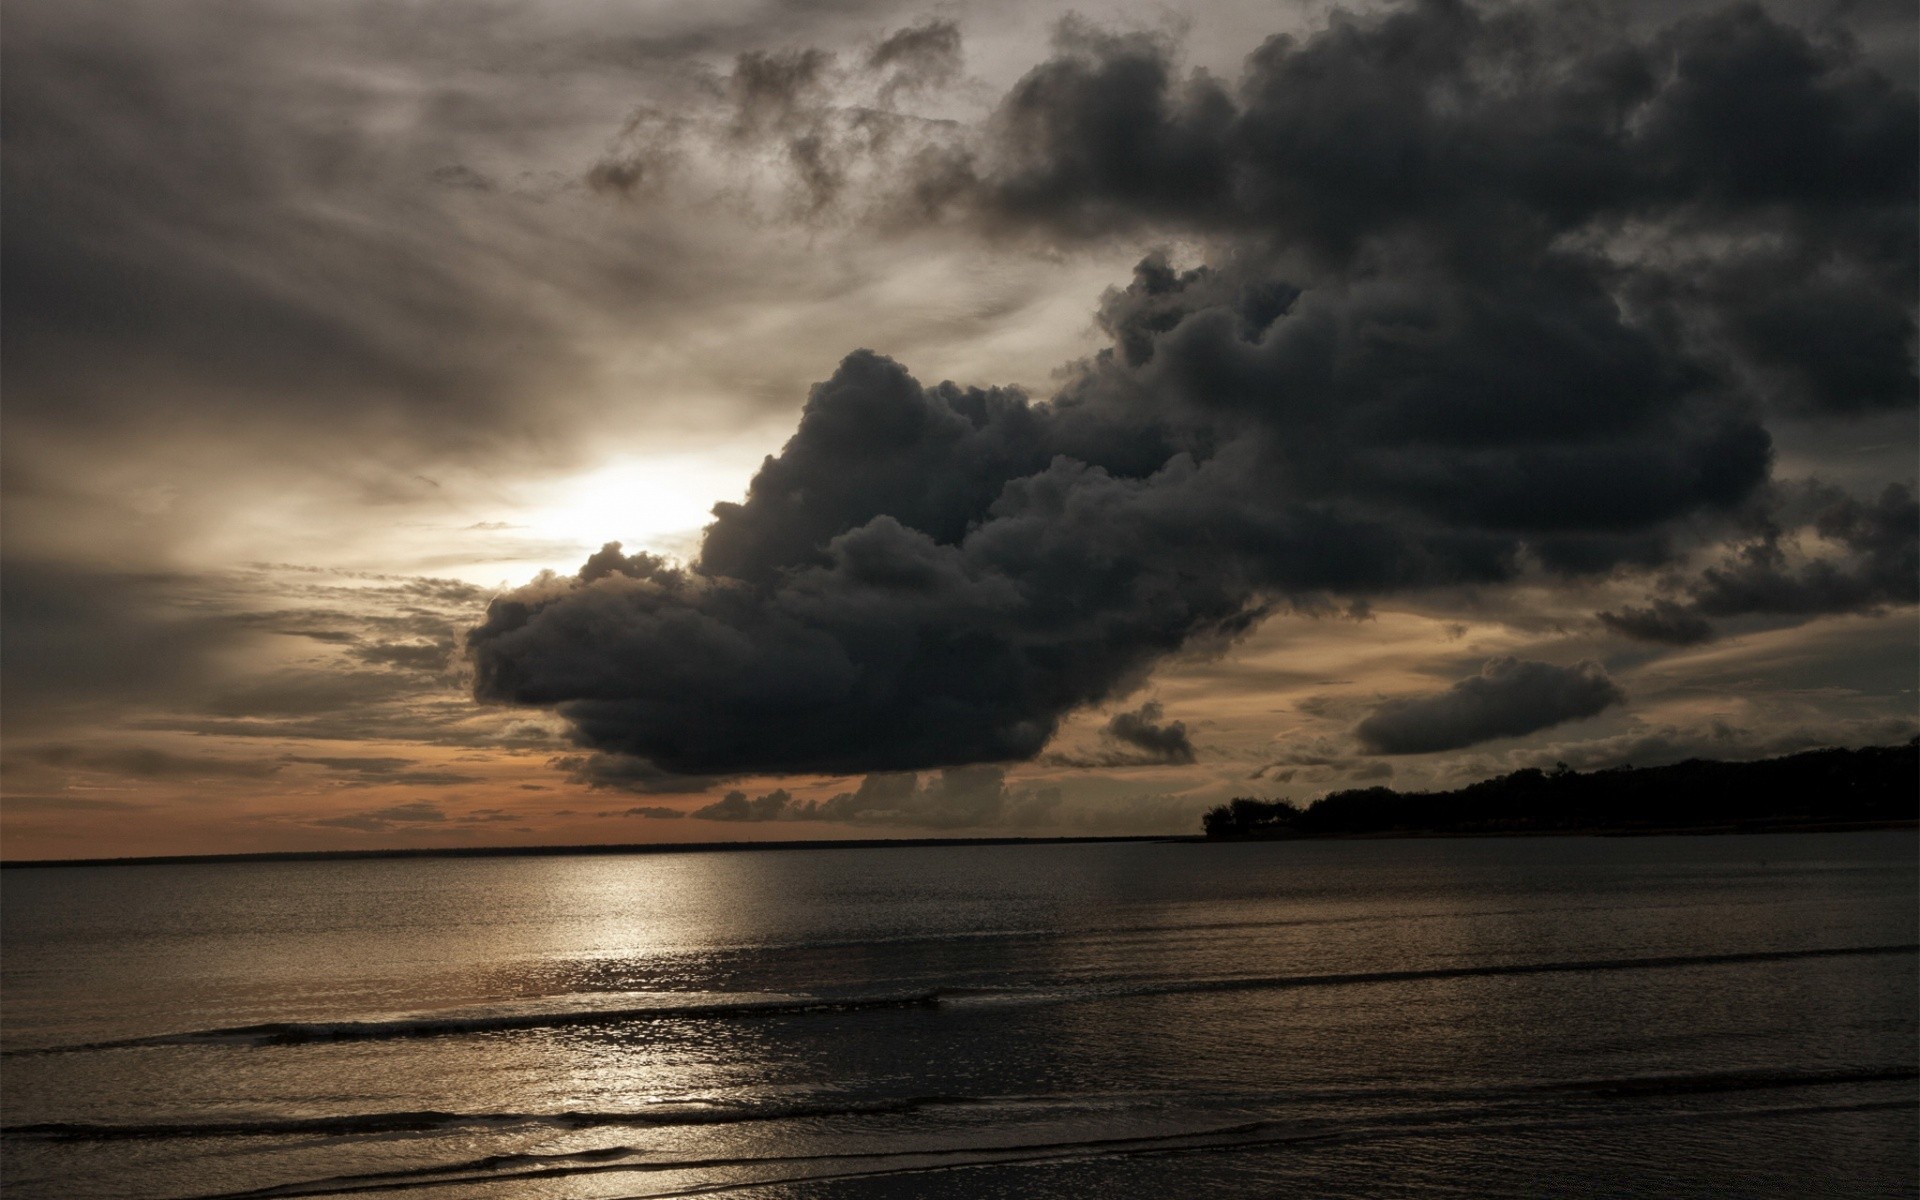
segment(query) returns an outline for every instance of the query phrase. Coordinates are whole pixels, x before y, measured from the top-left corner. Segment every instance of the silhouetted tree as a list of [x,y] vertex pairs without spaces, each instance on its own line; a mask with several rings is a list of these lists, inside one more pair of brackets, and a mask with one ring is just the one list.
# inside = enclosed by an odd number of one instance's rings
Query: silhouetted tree
[[1818,750],[1759,762],[1739,763],[1693,760],[1658,768],[1623,767],[1582,774],[1559,762],[1550,773],[1530,768],[1442,793],[1401,793],[1383,786],[1332,792],[1302,810],[1286,800],[1235,799],[1202,817],[1207,837],[1230,838],[1406,832],[1493,833],[1592,830],[1628,831],[1695,828],[1745,829],[1912,820],[1920,814],[1920,737],[1900,746]]

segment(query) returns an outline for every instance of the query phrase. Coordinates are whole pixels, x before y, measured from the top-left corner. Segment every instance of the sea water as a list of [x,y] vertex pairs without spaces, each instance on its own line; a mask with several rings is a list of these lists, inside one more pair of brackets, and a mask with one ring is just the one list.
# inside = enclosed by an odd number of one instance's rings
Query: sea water
[[1912,832],[1762,836],[960,846],[559,857],[272,862],[8,870],[1,874],[0,1180],[8,1197],[618,1197],[1915,1196],[1919,850]]

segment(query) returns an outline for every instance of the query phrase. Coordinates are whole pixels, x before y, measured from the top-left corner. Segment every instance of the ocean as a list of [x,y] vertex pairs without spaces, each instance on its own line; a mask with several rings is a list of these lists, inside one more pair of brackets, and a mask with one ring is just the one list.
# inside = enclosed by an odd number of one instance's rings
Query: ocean
[[1920,847],[1911,831],[1761,836],[1003,845],[512,858],[289,861],[0,871],[0,1181],[9,1200],[94,1197],[958,1197],[1908,1197],[1920,1195]]

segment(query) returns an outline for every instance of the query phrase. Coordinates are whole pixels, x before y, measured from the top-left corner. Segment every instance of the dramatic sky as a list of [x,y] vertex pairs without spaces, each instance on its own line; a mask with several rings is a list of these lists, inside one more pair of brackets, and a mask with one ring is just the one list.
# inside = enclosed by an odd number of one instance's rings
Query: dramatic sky
[[1580,769],[1904,740],[1916,721],[1916,41],[1908,0],[1766,5],[1027,2],[12,0],[4,19],[4,491],[4,855],[13,858],[425,845],[1183,831],[1224,798],[1439,786],[1561,760]]

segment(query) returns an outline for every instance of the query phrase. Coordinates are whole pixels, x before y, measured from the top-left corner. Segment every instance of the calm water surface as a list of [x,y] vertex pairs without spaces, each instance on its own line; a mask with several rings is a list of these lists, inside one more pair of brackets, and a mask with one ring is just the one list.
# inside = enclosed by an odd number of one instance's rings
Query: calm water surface
[[0,1179],[10,1200],[44,1197],[850,1197],[1916,1196],[1920,848],[1911,832],[1759,837],[1078,845],[6,870]]

